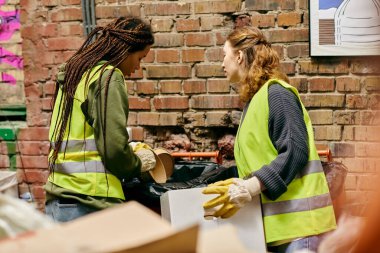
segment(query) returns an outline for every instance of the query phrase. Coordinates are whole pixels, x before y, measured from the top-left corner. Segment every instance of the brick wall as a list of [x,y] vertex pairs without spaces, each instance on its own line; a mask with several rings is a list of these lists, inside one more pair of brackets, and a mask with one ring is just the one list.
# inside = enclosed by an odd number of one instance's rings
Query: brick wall
[[[378,129],[375,109],[379,108],[379,96],[375,94],[378,89],[380,66],[378,57],[329,57],[309,58],[308,0],[280,1],[273,0],[261,1],[219,0],[209,1],[184,0],[180,1],[128,1],[118,6],[119,1],[96,0],[97,24],[103,24],[118,15],[131,14],[144,17],[151,22],[156,38],[155,46],[144,60],[143,69],[127,80],[131,111],[129,121],[130,126],[143,127],[143,133],[139,132],[139,140],[144,139],[147,143],[176,150],[210,151],[218,148],[228,136],[236,133],[242,107],[234,86],[229,84],[225,78],[221,66],[223,54],[221,48],[228,33],[234,26],[233,13],[244,11],[250,13],[252,24],[262,28],[281,57],[281,67],[288,74],[292,84],[297,87],[313,121],[317,143],[329,145],[336,160],[344,162],[350,170],[346,183],[347,198],[350,203],[361,203],[367,199],[371,176],[380,166],[374,141]],[[46,178],[48,144],[47,139],[49,117],[51,112],[49,102],[53,92],[53,78],[58,65],[70,57],[82,42],[81,9],[79,0],[45,0],[41,1],[21,0],[22,11],[21,15],[25,77],[25,89],[27,108],[27,127],[20,131],[18,138],[21,145],[19,169],[27,172],[19,178],[24,183],[31,185],[33,194],[42,207],[44,196],[42,186]],[[249,1],[251,6],[248,11],[245,6]]]

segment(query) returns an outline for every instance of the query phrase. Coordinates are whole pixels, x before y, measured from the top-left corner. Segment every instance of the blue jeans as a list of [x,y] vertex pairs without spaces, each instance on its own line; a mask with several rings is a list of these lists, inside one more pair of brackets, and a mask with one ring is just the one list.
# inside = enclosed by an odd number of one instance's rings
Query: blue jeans
[[56,199],[48,202],[45,207],[45,213],[49,216],[56,222],[65,222],[70,221],[88,214],[98,211],[98,209],[93,208],[89,206],[83,204],[79,202],[72,201],[72,203],[61,203],[60,199]]
[[318,247],[323,235],[318,235],[314,236],[311,236],[300,239],[281,245],[273,247],[268,247],[269,252],[282,253],[292,253],[298,250],[304,249],[308,249],[310,251],[317,252]]

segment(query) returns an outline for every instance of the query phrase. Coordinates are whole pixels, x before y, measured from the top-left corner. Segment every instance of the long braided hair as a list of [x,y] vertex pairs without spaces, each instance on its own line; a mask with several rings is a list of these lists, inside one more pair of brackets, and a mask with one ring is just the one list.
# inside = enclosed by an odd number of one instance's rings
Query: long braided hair
[[[53,140],[54,144],[51,148],[53,152],[49,158],[49,168],[50,172],[54,172],[54,166],[64,138],[67,126],[69,126],[67,130],[70,134],[70,124],[75,92],[79,83],[86,71],[91,70],[99,61],[104,60],[106,61],[100,69],[100,76],[98,81],[102,80],[102,76],[108,65],[117,66],[132,53],[143,50],[149,45],[154,44],[154,39],[151,26],[140,19],[135,17],[119,17],[104,27],[97,26],[88,36],[84,43],[79,49],[68,61],[65,65],[65,77],[63,83],[56,82],[56,87],[53,102],[54,106],[59,106],[59,112],[53,132]],[[105,97],[104,114],[103,131],[105,131],[106,113],[108,90],[111,77],[116,68],[114,66],[110,71],[105,84]],[[56,105],[59,88],[62,92],[61,100]],[[89,73],[84,80],[87,89],[90,77]],[[103,134],[104,144],[106,136]],[[106,145],[103,150],[106,152]]]
[[243,52],[245,76],[241,82],[240,99],[245,102],[249,101],[259,89],[263,86],[265,82],[272,78],[278,78],[288,82],[288,78],[279,69],[279,57],[277,53],[266,39],[263,33],[258,28],[249,26],[243,26],[245,27],[238,28],[231,32],[227,37],[227,41],[229,41],[236,52],[240,50]]

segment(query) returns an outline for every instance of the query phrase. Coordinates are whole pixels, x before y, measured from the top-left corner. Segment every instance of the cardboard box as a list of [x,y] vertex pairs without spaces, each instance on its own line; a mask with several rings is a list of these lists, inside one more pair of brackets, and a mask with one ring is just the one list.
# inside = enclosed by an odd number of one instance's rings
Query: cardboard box
[[238,252],[245,253],[242,246],[238,242],[236,234],[231,230],[215,230],[206,235],[205,239],[199,239],[199,230],[197,225],[178,231],[171,227],[169,223],[163,220],[160,216],[136,202],[130,202],[88,215],[67,223],[58,224],[54,228],[25,233],[13,238],[0,241],[0,252],[14,253],[38,253],[50,252],[59,253],[84,253],[88,252],[139,253],[145,252],[154,253],[181,252],[220,252],[216,244],[220,243],[206,238],[214,235],[223,237],[229,242],[226,248],[233,249],[238,249],[230,252]]
[[12,171],[0,171],[0,192],[11,196],[17,198],[19,197],[18,190],[18,184],[16,174],[16,172]]
[[[237,213],[233,216],[227,219],[219,219],[205,220],[203,216],[204,213],[202,205],[204,202],[213,198],[218,195],[205,195],[201,193],[203,188],[192,188],[194,189],[177,190],[169,191],[162,195],[161,199],[161,211],[162,217],[171,223],[174,228],[178,229],[182,229],[191,225],[200,224],[201,229],[201,233],[208,230],[208,229],[217,228],[227,224],[232,225],[236,230],[241,243],[249,250],[259,253],[266,253],[266,247],[263,224],[260,200],[260,196],[256,197]],[[219,240],[219,242],[222,246],[224,241]]]

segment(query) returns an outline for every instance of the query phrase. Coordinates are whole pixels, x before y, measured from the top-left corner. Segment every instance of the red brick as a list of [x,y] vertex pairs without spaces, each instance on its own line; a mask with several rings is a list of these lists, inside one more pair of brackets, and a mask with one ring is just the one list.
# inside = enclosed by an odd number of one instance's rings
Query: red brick
[[181,125],[183,120],[182,119],[182,114],[180,113],[160,113],[159,116],[159,125],[162,126],[176,126]]
[[337,141],[341,140],[342,131],[341,126],[314,126],[314,136],[315,140],[320,140]]
[[145,125],[158,126],[159,124],[159,113],[151,112],[139,112],[137,116],[137,124],[140,125]]
[[187,94],[205,93],[206,91],[206,82],[203,80],[185,80],[183,85],[184,93]]
[[132,112],[130,111],[128,115],[127,127],[128,126],[138,125],[137,124],[137,114],[136,112]]
[[286,26],[284,27],[291,26],[295,26],[301,23],[302,18],[302,14],[300,13],[295,12],[292,12],[288,13],[282,13],[278,14],[277,19],[278,26]]
[[207,89],[209,93],[226,93],[230,92],[230,83],[228,80],[224,79],[208,79],[207,82]]
[[18,182],[33,183],[46,183],[49,173],[49,171],[47,170],[33,169],[18,169],[17,172],[17,176]]
[[211,16],[202,16],[201,19],[201,30],[204,31],[208,30],[212,30],[217,27],[220,27],[224,25],[224,19],[223,17]]
[[299,28],[295,29],[269,30],[264,31],[265,36],[268,38],[271,43],[286,42],[292,42],[290,43],[299,42],[304,42],[309,41],[309,29],[303,28]]
[[187,78],[191,77],[191,67],[187,65],[169,65],[171,66],[165,65],[156,65],[152,66],[147,66],[146,69],[146,74],[147,78]]
[[206,56],[209,62],[222,62],[224,58],[224,56],[223,49],[220,47],[216,47],[218,48],[210,48],[206,50]]
[[319,92],[334,91],[335,88],[334,83],[334,78],[330,78],[326,77],[327,78],[321,77],[314,77],[309,79],[309,90],[312,92]]
[[277,9],[286,10],[294,10],[295,8],[295,1],[293,0],[247,0],[245,4],[247,9],[250,10],[279,10]]
[[[130,15],[137,16],[141,16],[140,9],[140,4],[128,4],[118,5],[117,7],[113,6],[108,6],[100,5],[96,4],[96,17],[99,18],[103,19],[110,18],[114,18],[117,16]],[[102,24],[97,24],[100,25]]]
[[48,141],[44,142],[40,141],[18,141],[17,148],[19,152],[23,155],[36,155],[34,156],[43,155],[47,155],[49,151],[49,143]]
[[309,57],[309,45],[307,44],[293,44],[295,45],[291,45],[286,48],[287,52],[287,56],[290,58],[304,58]]
[[190,10],[191,4],[189,3],[155,3],[153,4],[145,4],[145,6],[144,11],[146,16],[156,15],[160,16],[164,16],[182,14],[190,14]]
[[156,61],[160,63],[164,63],[175,62],[175,63],[179,62],[180,57],[179,54],[179,50],[173,49],[157,49],[156,52]]
[[0,168],[5,168],[9,169],[10,165],[9,159],[8,155],[0,155]]
[[59,29],[59,34],[62,36],[73,36],[77,35],[79,36],[83,36],[83,26],[79,24],[63,24],[65,25],[61,25]]
[[47,49],[48,51],[61,50],[75,50],[79,49],[83,42],[84,42],[82,38],[78,37],[59,37],[55,38],[51,38],[47,39]]
[[376,111],[361,111],[360,114],[360,124],[363,125],[380,125],[380,112]]
[[132,110],[149,110],[151,109],[150,102],[150,98],[131,97],[129,97],[129,98],[129,108]]
[[155,96],[153,100],[153,104],[156,110],[160,110],[167,109],[165,110],[177,109],[181,109],[181,110],[190,108],[189,107],[189,98],[186,96]]
[[170,32],[173,26],[173,21],[174,20],[165,18],[166,19],[152,19],[151,25],[152,27],[153,32]]
[[197,62],[204,61],[205,50],[203,49],[183,49],[182,52],[182,62],[186,63],[187,62]]
[[292,75],[295,74],[296,68],[296,66],[294,62],[280,62],[280,70],[284,73],[288,75]]
[[228,125],[229,121],[229,116],[227,112],[207,112],[206,115],[206,126],[224,126]]
[[340,125],[348,125],[359,124],[360,116],[360,115],[359,111],[346,111],[348,110],[341,111],[337,110],[339,111],[334,111],[334,123]]
[[338,60],[330,59],[327,61],[328,60],[323,61],[321,60],[317,62],[318,61],[299,61],[298,63],[300,67],[299,73],[302,74],[347,74],[349,70],[348,67],[348,61],[346,60]]
[[48,136],[49,128],[47,127],[34,127],[32,128],[20,128],[19,132],[17,136],[17,140],[22,141],[22,140],[31,141],[44,141],[48,140]]
[[368,77],[364,79],[364,85],[365,89],[369,92],[376,92],[380,91],[380,77]]
[[69,7],[71,8],[60,9],[56,11],[52,11],[50,14],[51,20],[53,22],[72,21],[82,21],[82,12],[80,8],[76,7]]
[[308,82],[307,78],[306,78],[293,77],[289,78],[289,83],[296,88],[299,92],[300,93],[306,93],[308,90]]
[[380,110],[380,95],[378,94],[371,94],[370,96],[369,94],[368,104],[368,108],[374,110]]
[[200,21],[197,17],[196,19],[177,19],[176,22],[176,28],[177,32],[197,31],[201,30],[200,29]]
[[33,84],[28,86],[24,88],[25,92],[25,97],[29,98],[30,99],[37,99],[41,97],[42,96],[42,92],[41,87],[37,84]]
[[284,46],[282,45],[273,45],[270,47],[276,51],[278,55],[280,60],[283,60],[284,58]]
[[81,0],[61,0],[61,4],[64,5],[79,5],[81,4]]
[[301,9],[308,10],[308,0],[299,0],[299,8]]
[[344,92],[353,92],[360,91],[361,88],[360,81],[358,78],[347,76],[342,76],[340,77],[336,77],[336,81],[337,91]]
[[355,126],[354,128],[355,136],[355,140],[358,141],[372,141],[370,142],[379,141],[380,139],[380,135],[378,134],[380,129],[380,127],[378,126]]
[[211,33],[188,33],[184,35],[185,45],[188,46],[212,46],[214,43],[213,38],[213,34]]
[[195,14],[199,14],[206,13],[204,14],[211,13],[233,13],[239,11],[241,3],[240,0],[231,0],[227,1],[211,1],[195,2],[194,5],[194,10]]
[[42,5],[44,6],[51,7],[56,6],[60,3],[59,2],[58,0],[42,0]]
[[30,84],[45,80],[46,80],[51,77],[49,77],[49,69],[42,67],[37,70],[36,72],[36,69],[28,68],[24,68],[24,78],[25,86],[29,86]]
[[252,14],[251,21],[252,25],[261,28],[265,28],[274,27],[275,25],[275,15],[273,14],[254,14],[253,16]]
[[143,141],[144,139],[144,128],[140,127],[131,127],[132,131],[132,136],[129,137],[133,140],[131,141]]
[[201,126],[205,126],[205,113],[203,112],[199,112],[193,113],[195,112],[188,112],[183,114],[185,115],[183,116],[186,123],[187,122],[191,124],[191,125],[197,127]]
[[356,152],[357,153],[355,153],[357,157],[377,157],[379,156],[379,152],[378,143],[370,143],[356,142],[355,144]]
[[347,94],[346,99],[346,107],[350,109],[361,109],[366,107],[368,102],[368,100],[366,96],[364,95],[359,95]]
[[308,112],[311,119],[313,125],[331,125],[333,122],[333,111],[331,110],[309,110]]
[[347,176],[345,180],[345,190],[356,190],[357,188],[357,176],[355,175],[347,175]]
[[332,142],[330,145],[332,153],[334,156],[335,157],[354,157],[355,155],[355,144],[351,143],[344,143],[336,142]]
[[215,33],[216,41],[216,45],[224,45],[225,42],[228,35],[228,33],[226,32],[215,32],[214,35]]
[[32,156],[20,155],[22,156],[17,156],[17,167],[20,168],[24,168],[37,169],[35,168],[47,169],[48,167],[48,161],[46,156]]
[[138,94],[156,94],[158,93],[157,88],[157,81],[137,81],[136,84],[136,90]]
[[180,47],[184,45],[184,35],[182,34],[174,34],[162,33],[158,33],[154,35],[155,37],[155,47]]
[[343,95],[329,94],[311,94],[307,95],[301,94],[301,98],[306,108],[307,107],[333,107],[340,108],[344,106],[344,100],[345,96]]
[[181,81],[173,80],[174,81],[167,80],[169,81],[160,81],[159,85],[160,87],[160,92],[163,93],[180,93],[182,89],[181,85]]
[[45,195],[44,185],[35,185],[35,184],[31,186],[31,192],[34,199],[44,199],[46,194]]
[[358,188],[360,191],[367,190],[372,190],[372,191],[377,189],[376,184],[377,186],[377,182],[373,175],[359,175],[358,178]]
[[378,64],[379,60],[378,61],[378,57],[370,57],[363,59],[359,59],[356,61],[352,61],[351,64],[351,72],[354,74],[380,74],[380,64]]
[[52,109],[52,98],[43,98],[41,99],[42,105],[42,110],[47,111],[51,111]]
[[238,95],[216,95],[212,96],[208,95],[201,95],[197,96],[193,96],[192,99],[192,108],[197,109],[225,109],[240,108],[241,106],[240,102],[239,97]]
[[221,65],[222,64],[197,64],[195,68],[197,78],[198,77],[225,77],[224,71]]

